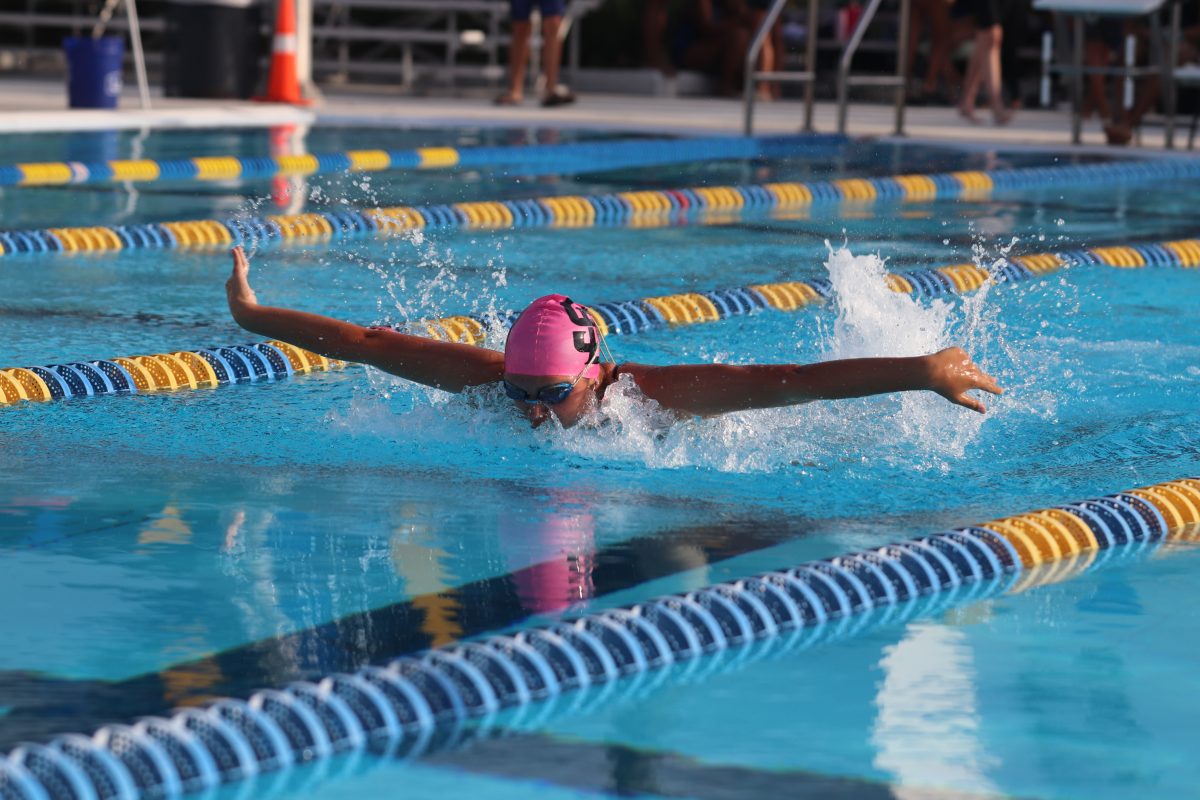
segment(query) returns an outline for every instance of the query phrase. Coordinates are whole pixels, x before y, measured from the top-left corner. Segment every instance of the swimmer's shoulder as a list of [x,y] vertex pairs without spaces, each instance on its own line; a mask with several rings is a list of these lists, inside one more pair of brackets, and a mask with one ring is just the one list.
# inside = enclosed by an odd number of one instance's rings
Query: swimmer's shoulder
[[606,363],[601,365],[602,369],[598,395],[603,398],[605,390],[627,375],[635,385],[639,384],[641,376],[655,367],[648,365],[629,362],[616,364]]
[[605,387],[627,375],[636,383],[641,375],[654,367],[648,365],[629,362],[619,363],[608,363],[602,364],[601,383]]

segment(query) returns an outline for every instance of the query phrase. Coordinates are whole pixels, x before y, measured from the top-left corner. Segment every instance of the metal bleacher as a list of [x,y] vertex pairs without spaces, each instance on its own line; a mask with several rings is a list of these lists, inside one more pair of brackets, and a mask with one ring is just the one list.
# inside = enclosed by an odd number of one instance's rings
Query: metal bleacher
[[411,89],[424,74],[453,87],[460,76],[477,76],[494,83],[504,74],[500,56],[502,23],[509,13],[507,0],[313,0],[313,74],[341,83],[378,76],[398,78],[401,86]]
[[[314,7],[313,49],[315,74],[344,83],[363,77],[381,76],[396,77],[403,88],[413,89],[422,78],[453,88],[460,78],[482,80],[493,85],[503,77],[505,67],[500,55],[510,42],[506,21],[509,13],[509,0],[312,0]],[[567,41],[567,71],[578,67],[578,30],[581,17],[598,7],[603,0],[569,0],[561,32]],[[536,77],[540,39],[535,27],[532,66]]]
[[[508,45],[508,0],[309,0],[312,8],[312,76],[319,82],[339,83],[386,82],[410,91],[425,83],[452,88],[461,84],[495,84],[504,76],[504,53]],[[45,73],[62,71],[61,38],[90,28],[102,3],[97,0],[3,0],[0,4],[0,70]],[[165,15],[172,0],[138,0],[142,31],[146,36],[148,65],[155,74],[161,70]],[[567,68],[578,64],[578,30],[581,17],[601,4],[602,0],[570,0],[562,31],[567,40]],[[118,14],[108,26],[114,33],[129,30],[126,18]],[[272,0],[264,0],[263,20],[271,20]],[[540,45],[536,32],[533,43],[536,77],[537,49]],[[264,58],[270,31],[264,28]]]

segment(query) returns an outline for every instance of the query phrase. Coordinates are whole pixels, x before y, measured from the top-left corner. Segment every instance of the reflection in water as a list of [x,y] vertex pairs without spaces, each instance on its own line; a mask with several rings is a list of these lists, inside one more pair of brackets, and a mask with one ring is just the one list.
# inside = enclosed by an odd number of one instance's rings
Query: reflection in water
[[[271,179],[271,198],[279,213],[293,215],[303,213],[308,195],[308,185],[303,169],[293,172],[285,172]],[[309,129],[309,125],[297,124],[273,126],[269,132],[271,155],[276,158],[283,158],[305,155],[307,151],[306,140]]]
[[[0,546],[6,553],[5,581],[28,604],[40,602],[43,585],[29,579],[48,559],[74,555],[90,580],[55,586],[39,625],[16,626],[0,672],[0,703],[12,708],[0,718],[0,747],[154,714],[216,696],[244,696],[257,688],[354,668],[521,623],[532,614],[544,614],[680,573],[676,589],[709,581],[704,565],[805,535],[811,523],[782,516],[750,516],[714,521],[703,507],[650,497],[612,497],[594,493],[484,485],[473,488],[472,503],[450,504],[408,497],[392,499],[382,489],[373,503],[340,504],[337,480],[300,480],[235,471],[227,475],[203,475],[203,494],[186,482],[145,491],[135,504],[119,492],[95,490],[83,498],[27,495],[0,505]],[[27,654],[54,646],[55,667],[34,673],[23,670]],[[106,632],[79,655],[78,643],[47,632],[65,630]],[[345,524],[349,513],[372,516],[371,526]]]
[[[518,598],[527,611],[540,614],[555,613],[594,596],[593,572],[595,548],[595,521],[587,506],[581,506],[578,498],[557,498],[548,510],[531,515],[519,514],[503,508],[498,516],[497,535],[500,548],[511,571]],[[566,506],[568,510],[558,510],[555,506]],[[569,499],[577,502],[562,502]]]
[[157,514],[152,516],[148,522],[139,530],[138,539],[138,545],[159,544],[186,544],[190,543],[193,533],[191,526],[183,517],[179,506],[173,503],[169,503]]
[[985,773],[999,762],[985,752],[979,738],[980,728],[973,654],[963,631],[928,621],[907,625],[905,638],[886,648],[879,665],[885,675],[876,697],[878,712],[871,738],[877,749],[874,765],[893,774],[895,796],[904,800],[908,786],[915,796],[928,797],[928,786],[944,786],[964,791],[1000,793]]
[[450,589],[459,582],[451,571],[452,557],[439,543],[429,523],[414,521],[425,510],[417,504],[404,504],[400,512],[403,521],[394,530],[390,545],[391,558],[396,574],[404,579],[406,592],[412,599],[411,604],[424,616],[419,629],[428,636],[435,647],[451,643],[463,637],[460,598]]

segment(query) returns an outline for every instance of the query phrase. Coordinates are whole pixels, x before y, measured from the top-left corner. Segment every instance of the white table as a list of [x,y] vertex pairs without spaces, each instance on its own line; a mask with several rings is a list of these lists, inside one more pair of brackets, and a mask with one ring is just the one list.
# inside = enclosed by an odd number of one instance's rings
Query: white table
[[[1165,143],[1167,148],[1173,148],[1176,107],[1176,75],[1175,64],[1178,57],[1181,22],[1180,4],[1178,0],[1034,0],[1033,9],[1041,11],[1050,11],[1073,17],[1074,37],[1074,65],[1051,65],[1050,71],[1071,76],[1073,101],[1072,128],[1072,143],[1080,144],[1082,129],[1083,80],[1085,75],[1094,74],[1119,75],[1126,78],[1154,74],[1160,75],[1163,81],[1166,110]],[[1171,7],[1171,22],[1167,40],[1167,53],[1153,47],[1158,61],[1157,67],[1142,68],[1132,67],[1111,68],[1103,67],[1085,67],[1083,63],[1084,37],[1084,17],[1090,15],[1118,16],[1122,17],[1151,16],[1155,42],[1161,39],[1158,13],[1169,3]]]

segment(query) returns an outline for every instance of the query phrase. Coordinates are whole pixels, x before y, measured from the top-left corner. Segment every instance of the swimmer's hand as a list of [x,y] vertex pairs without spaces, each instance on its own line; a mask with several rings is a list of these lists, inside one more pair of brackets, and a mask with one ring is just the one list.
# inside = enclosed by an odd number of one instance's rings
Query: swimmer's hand
[[257,297],[248,282],[249,262],[241,245],[232,249],[233,265],[232,272],[225,285],[229,308],[234,319],[240,322],[240,318],[247,309],[258,305]]
[[459,392],[468,387],[500,382],[504,373],[503,353],[486,348],[410,335],[385,328],[369,328],[333,318],[298,310],[260,305],[248,281],[249,262],[240,246],[232,249],[233,269],[226,283],[228,306],[234,321],[244,329],[261,336],[285,342],[331,359],[364,363],[402,378],[447,391]]
[[961,348],[951,347],[924,357],[927,373],[928,389],[936,392],[951,402],[983,414],[986,409],[981,401],[966,393],[977,389],[998,395],[1004,392],[994,378],[981,370]]

